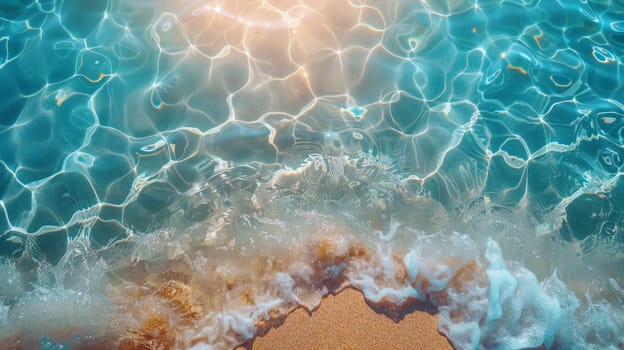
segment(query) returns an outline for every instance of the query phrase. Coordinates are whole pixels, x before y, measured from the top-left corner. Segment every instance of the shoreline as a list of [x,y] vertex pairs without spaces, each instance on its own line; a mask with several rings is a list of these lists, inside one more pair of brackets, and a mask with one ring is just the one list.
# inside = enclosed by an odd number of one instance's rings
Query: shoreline
[[423,304],[423,308],[415,308],[402,315],[400,320],[393,320],[390,316],[379,312],[367,302],[361,292],[353,288],[347,288],[335,294],[330,294],[322,299],[321,304],[310,313],[301,306],[285,316],[263,334],[255,337],[245,345],[237,347],[236,350],[249,349],[253,350],[284,349],[421,349],[454,349],[447,338],[437,331],[437,316]]

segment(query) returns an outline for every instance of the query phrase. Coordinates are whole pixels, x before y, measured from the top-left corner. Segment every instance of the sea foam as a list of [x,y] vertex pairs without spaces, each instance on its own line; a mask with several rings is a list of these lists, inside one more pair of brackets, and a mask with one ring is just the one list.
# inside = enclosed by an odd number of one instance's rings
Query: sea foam
[[[71,242],[67,253],[56,266],[42,264],[34,276],[24,275],[16,265],[5,265],[3,271],[14,284],[3,288],[3,321],[8,325],[1,342],[9,347],[50,341],[55,344],[85,345],[104,344],[130,348],[149,344],[177,348],[231,348],[252,341],[255,336],[279,325],[288,313],[299,306],[313,311],[325,295],[349,288],[360,290],[373,308],[397,320],[413,304],[427,305],[438,311],[440,330],[456,348],[523,349],[544,346],[548,348],[617,348],[621,343],[622,309],[597,290],[587,289],[583,301],[553,271],[541,281],[520,262],[505,259],[498,242],[487,238],[483,244],[458,231],[470,221],[444,224],[446,228],[427,232],[414,228],[418,221],[413,218],[418,210],[430,211],[432,198],[406,194],[402,179],[395,177],[394,187],[386,181],[393,176],[381,176],[365,185],[369,190],[359,194],[366,198],[371,189],[384,190],[384,199],[393,198],[390,210],[398,214],[397,205],[411,207],[404,218],[395,214],[392,221],[368,222],[351,193],[341,191],[362,174],[388,171],[380,161],[314,156],[297,169],[267,169],[266,184],[258,183],[253,194],[241,188],[231,193],[238,211],[224,206],[189,227],[169,228],[147,235],[133,235],[104,249],[93,250],[79,240]],[[622,298],[616,280],[601,285]],[[299,199],[283,205],[285,187]],[[500,217],[490,215],[480,219],[501,222]],[[199,203],[192,199],[188,211]],[[314,195],[306,198],[310,185]],[[498,237],[513,240],[512,234]]]

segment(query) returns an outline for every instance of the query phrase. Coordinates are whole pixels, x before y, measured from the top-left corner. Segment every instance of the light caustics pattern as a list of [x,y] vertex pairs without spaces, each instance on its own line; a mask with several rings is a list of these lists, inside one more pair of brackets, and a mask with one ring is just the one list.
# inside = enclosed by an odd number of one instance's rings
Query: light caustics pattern
[[272,328],[294,307],[315,308],[325,294],[350,286],[361,290],[371,304],[396,318],[418,301],[438,309],[440,329],[458,349],[621,349],[624,345],[623,273],[624,215],[624,5],[621,1],[505,0],[498,1],[428,0],[197,0],[5,1],[0,7],[0,348],[233,348]]

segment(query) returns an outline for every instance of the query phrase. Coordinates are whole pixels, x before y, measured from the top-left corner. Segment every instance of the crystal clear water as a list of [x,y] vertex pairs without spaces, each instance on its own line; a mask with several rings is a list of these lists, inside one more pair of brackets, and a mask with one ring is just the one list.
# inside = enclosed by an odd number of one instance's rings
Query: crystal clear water
[[0,5],[0,342],[2,348],[163,347],[178,348],[234,348],[268,327],[275,318],[299,306],[314,308],[322,296],[349,286],[361,290],[372,303],[394,316],[415,300],[433,305],[440,313],[439,328],[458,349],[514,349],[537,348],[622,349],[624,345],[624,177],[624,2],[617,0],[576,1],[532,0],[486,1],[438,0],[101,0],[4,0]]

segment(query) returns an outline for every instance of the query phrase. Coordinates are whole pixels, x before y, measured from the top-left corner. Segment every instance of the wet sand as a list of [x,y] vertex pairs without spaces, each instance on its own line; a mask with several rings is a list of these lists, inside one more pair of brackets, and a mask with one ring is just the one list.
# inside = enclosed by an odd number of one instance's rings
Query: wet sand
[[266,335],[256,338],[252,346],[253,350],[278,349],[442,349],[453,349],[447,339],[437,331],[437,317],[424,311],[415,311],[408,314],[400,321],[396,322],[385,315],[376,312],[367,305],[361,293],[352,289],[346,289],[335,296],[331,295],[323,299],[319,308],[310,315],[306,310],[299,308],[286,317],[284,324],[275,329],[271,329]]

